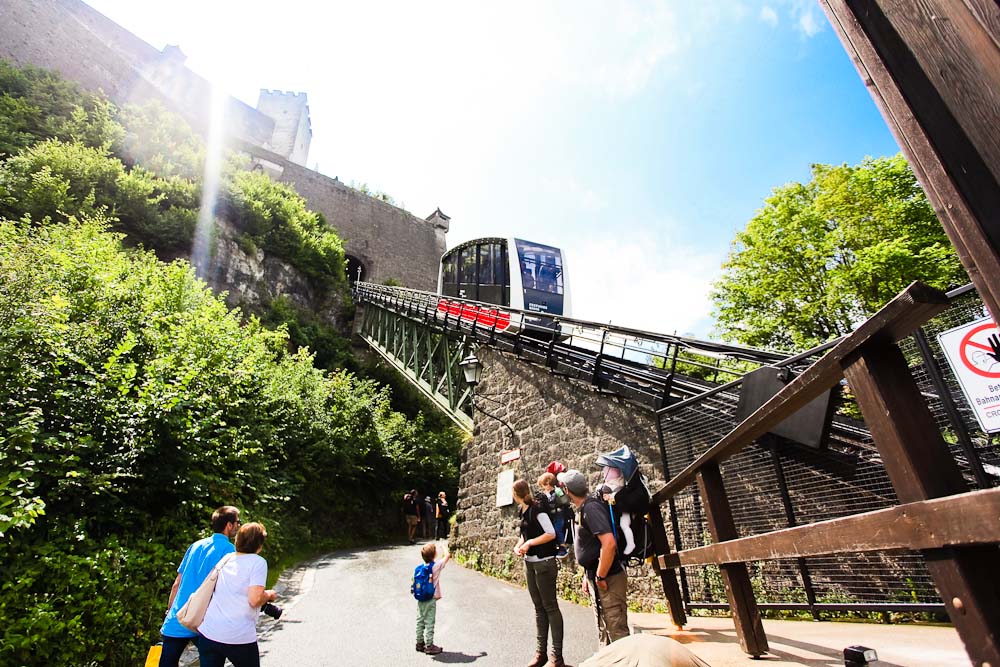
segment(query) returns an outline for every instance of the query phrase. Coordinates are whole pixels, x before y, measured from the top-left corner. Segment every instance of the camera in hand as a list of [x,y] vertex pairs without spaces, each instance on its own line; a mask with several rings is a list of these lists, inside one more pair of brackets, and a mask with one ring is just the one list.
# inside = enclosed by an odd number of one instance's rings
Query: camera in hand
[[273,619],[275,620],[279,620],[284,610],[271,602],[267,602],[261,607],[261,611]]

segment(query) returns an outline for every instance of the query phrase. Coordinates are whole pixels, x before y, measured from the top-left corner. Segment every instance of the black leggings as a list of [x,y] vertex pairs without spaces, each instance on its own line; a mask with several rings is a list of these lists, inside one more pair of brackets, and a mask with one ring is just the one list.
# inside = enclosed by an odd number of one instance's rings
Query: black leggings
[[214,641],[204,636],[199,639],[199,646],[201,658],[201,667],[223,667],[227,658],[231,661],[234,667],[260,667],[259,651],[257,642],[245,644],[225,644]]
[[556,596],[556,585],[558,566],[554,557],[536,562],[525,562],[527,587],[535,608],[537,651],[544,655],[546,651],[549,632],[551,629],[553,654],[562,657],[563,641],[563,620]]

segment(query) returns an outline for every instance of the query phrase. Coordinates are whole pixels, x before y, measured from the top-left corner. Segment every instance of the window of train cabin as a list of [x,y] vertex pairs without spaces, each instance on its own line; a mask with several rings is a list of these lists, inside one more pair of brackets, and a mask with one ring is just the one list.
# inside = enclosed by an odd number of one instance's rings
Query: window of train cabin
[[564,278],[562,268],[561,252],[558,248],[515,240],[518,253],[523,285],[525,289],[531,289],[563,295],[564,287]]
[[510,280],[507,248],[505,242],[499,242],[492,246],[495,270],[495,280],[500,289],[500,293],[498,302],[502,305],[510,306]]
[[491,286],[496,284],[494,280],[494,265],[492,252],[493,244],[481,244],[478,246],[479,256],[479,277],[478,284]]
[[459,296],[463,298],[475,300],[478,300],[477,279],[477,247],[473,245],[465,248],[461,248],[458,268],[459,274]]
[[456,252],[452,252],[445,257],[442,261],[443,266],[442,270],[443,274],[442,286],[443,294],[450,296],[457,296],[458,292],[457,277],[457,268],[458,256]]

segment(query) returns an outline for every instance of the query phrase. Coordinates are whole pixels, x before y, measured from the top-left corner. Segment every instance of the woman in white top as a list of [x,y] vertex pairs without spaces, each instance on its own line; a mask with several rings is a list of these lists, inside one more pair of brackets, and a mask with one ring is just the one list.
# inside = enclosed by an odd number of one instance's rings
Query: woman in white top
[[239,528],[235,541],[236,553],[226,557],[220,570],[214,593],[204,619],[198,630],[202,637],[199,641],[202,667],[224,667],[225,659],[229,659],[234,667],[259,667],[260,663],[256,631],[256,619],[261,606],[277,597],[274,590],[265,590],[268,563],[259,555],[266,537],[266,530],[261,523],[248,523]]
[[[524,480],[517,480],[513,486],[513,496],[519,507],[521,520],[520,525],[520,537],[514,549],[515,554],[524,558],[527,586],[535,609],[536,627],[536,655],[528,667],[565,667],[562,656],[563,642],[563,619],[557,603],[556,590],[558,567],[555,556],[557,547],[555,530],[547,510],[547,500],[544,506],[532,496],[528,483]],[[553,655],[547,659],[548,636],[551,630]]]

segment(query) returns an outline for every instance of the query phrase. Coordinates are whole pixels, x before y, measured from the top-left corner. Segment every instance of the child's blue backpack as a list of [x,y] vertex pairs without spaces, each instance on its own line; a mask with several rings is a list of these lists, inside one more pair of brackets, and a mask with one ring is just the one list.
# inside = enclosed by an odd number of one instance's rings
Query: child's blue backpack
[[426,601],[432,599],[434,595],[433,572],[433,563],[424,563],[417,566],[414,571],[413,582],[411,586],[411,592],[417,601]]

